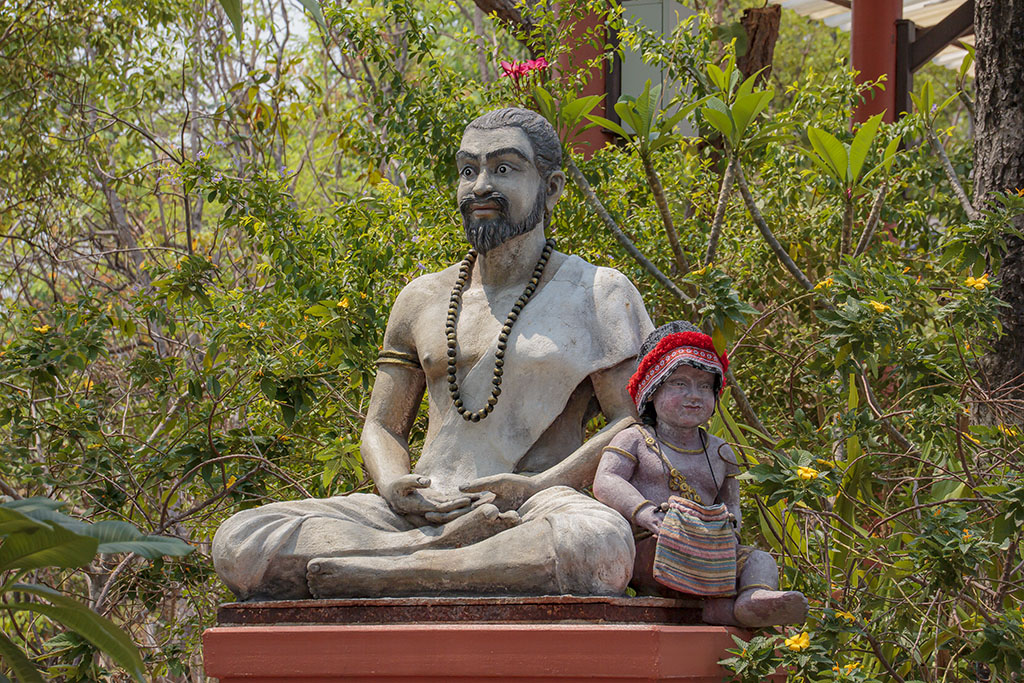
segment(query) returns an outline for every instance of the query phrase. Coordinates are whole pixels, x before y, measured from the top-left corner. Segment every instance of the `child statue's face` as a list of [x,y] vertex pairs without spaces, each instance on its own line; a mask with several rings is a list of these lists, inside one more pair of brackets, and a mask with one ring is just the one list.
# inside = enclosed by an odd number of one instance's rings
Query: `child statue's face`
[[652,400],[659,424],[665,423],[675,428],[694,428],[706,423],[713,414],[715,405],[714,385],[715,374],[686,365],[680,365],[654,393]]

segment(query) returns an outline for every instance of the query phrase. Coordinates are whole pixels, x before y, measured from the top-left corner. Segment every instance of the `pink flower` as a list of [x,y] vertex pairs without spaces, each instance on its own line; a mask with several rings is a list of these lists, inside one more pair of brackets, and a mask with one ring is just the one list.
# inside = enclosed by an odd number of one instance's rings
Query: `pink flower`
[[506,61],[501,61],[500,66],[505,76],[512,78],[514,82],[518,85],[519,79],[534,71],[547,68],[549,65],[545,58],[541,58],[520,62],[514,61],[510,62]]

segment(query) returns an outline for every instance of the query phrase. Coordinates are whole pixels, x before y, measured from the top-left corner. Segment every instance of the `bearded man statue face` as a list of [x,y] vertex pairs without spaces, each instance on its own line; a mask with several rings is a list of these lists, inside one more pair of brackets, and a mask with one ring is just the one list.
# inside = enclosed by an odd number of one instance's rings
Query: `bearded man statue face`
[[[457,197],[467,241],[480,253],[484,254],[511,239],[546,224],[564,185],[564,175],[557,165],[552,170],[551,147],[552,138],[556,147],[558,165],[561,159],[557,138],[546,122],[535,113],[524,110],[498,110],[505,113],[510,125],[501,125],[505,120],[487,121],[483,116],[467,128],[456,156],[459,179]],[[539,156],[534,142],[539,142],[542,152]],[[525,120],[528,126],[518,125]]]

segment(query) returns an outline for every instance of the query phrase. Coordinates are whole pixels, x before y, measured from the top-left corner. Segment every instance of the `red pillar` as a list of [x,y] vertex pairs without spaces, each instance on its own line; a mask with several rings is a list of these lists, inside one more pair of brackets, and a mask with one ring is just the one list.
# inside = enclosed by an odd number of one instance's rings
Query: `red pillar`
[[874,115],[886,111],[884,121],[892,123],[896,117],[895,88],[896,58],[896,21],[902,18],[902,0],[852,0],[851,52],[852,67],[859,72],[857,83],[875,80],[883,75],[887,76],[883,90],[874,89],[864,91],[865,101],[854,110],[853,123],[861,123]]
[[[594,127],[584,131],[576,131],[570,137],[573,150],[587,158],[614,138],[600,127]],[[593,44],[581,41],[571,55],[563,55],[559,58],[558,69],[563,72],[578,68],[587,61],[596,57],[600,54]],[[595,13],[591,13],[578,20],[573,28],[572,37],[573,42],[580,40],[584,35],[593,35],[594,30],[603,30],[603,18]],[[592,68],[589,81],[577,96],[605,95],[607,88],[606,79],[607,67]],[[593,114],[607,117],[607,112],[615,103],[608,103],[606,95],[601,103],[593,110]]]

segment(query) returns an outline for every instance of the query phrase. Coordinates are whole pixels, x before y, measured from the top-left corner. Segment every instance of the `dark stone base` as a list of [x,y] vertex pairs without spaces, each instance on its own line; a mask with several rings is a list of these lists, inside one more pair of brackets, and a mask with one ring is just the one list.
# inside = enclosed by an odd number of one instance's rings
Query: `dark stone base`
[[279,601],[228,603],[218,609],[219,625],[447,623],[555,623],[562,622],[696,625],[701,623],[701,600],[680,600],[652,597],[635,598],[615,597],[534,596],[530,597],[440,597]]

